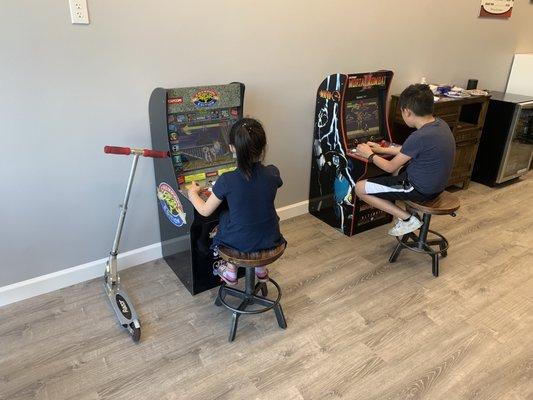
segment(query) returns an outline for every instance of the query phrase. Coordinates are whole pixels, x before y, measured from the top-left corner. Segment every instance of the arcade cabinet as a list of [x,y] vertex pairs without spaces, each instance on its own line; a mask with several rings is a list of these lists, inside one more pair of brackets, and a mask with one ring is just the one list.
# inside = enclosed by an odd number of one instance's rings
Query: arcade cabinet
[[229,133],[232,126],[236,121],[242,118],[245,86],[241,83],[232,83],[225,85],[169,89],[157,88],[152,92],[149,105],[150,128],[153,147],[161,150],[168,149],[172,157],[163,159],[154,159],[154,166],[157,189],[160,231],[163,257],[170,267],[189,291],[194,295],[218,285],[221,281],[213,272],[213,265],[217,262],[210,247],[214,229],[218,224],[218,216],[221,208],[228,205],[223,203],[213,215],[204,217],[197,213],[187,195],[187,190],[192,181],[198,182],[203,188],[201,194],[205,199],[210,195],[212,186],[221,174],[236,169],[236,160],[229,148]]
[[387,119],[387,100],[393,72],[384,70],[370,73],[346,74],[334,74],[327,77],[320,85],[317,94],[309,200],[309,212],[318,218],[349,236],[359,233],[377,226],[391,222],[392,218],[389,214],[368,205],[356,197],[354,189],[358,180],[388,174],[355,153],[356,145],[370,141],[377,142],[384,146],[392,146]]

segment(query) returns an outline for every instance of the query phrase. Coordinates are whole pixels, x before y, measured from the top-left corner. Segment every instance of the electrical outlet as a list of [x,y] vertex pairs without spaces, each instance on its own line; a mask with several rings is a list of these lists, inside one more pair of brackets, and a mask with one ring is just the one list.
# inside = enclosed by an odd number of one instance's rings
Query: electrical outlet
[[87,0],[69,0],[70,11],[72,24],[89,24],[89,17],[88,13]]

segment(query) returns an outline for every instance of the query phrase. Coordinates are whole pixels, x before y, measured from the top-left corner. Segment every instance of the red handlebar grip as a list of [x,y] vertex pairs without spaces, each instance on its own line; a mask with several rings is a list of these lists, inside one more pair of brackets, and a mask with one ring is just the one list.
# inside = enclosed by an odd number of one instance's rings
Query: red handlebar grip
[[155,150],[143,149],[143,156],[145,157],[160,158],[164,158],[168,157],[168,152],[160,151]]
[[131,148],[127,147],[109,146],[105,146],[104,148],[104,152],[108,154],[113,154],[130,155],[131,153]]

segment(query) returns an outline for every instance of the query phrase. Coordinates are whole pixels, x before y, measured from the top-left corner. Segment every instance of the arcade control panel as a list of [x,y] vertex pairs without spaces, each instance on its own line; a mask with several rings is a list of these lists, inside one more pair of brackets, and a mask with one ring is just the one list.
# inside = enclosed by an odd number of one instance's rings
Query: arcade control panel
[[[204,186],[200,185],[200,188],[199,195],[202,200],[207,201],[213,192],[213,187],[215,183],[215,181],[210,181],[206,183],[201,182],[205,185]],[[185,197],[189,198],[188,191],[191,186],[191,184],[184,186],[184,189],[179,189],[179,190]]]
[[[368,162],[367,158],[361,156],[357,151],[357,147],[353,147],[348,149],[348,155],[364,162]],[[388,148],[401,147],[400,145],[384,140],[382,140],[377,143],[383,148]],[[393,158],[393,156],[388,154],[381,154],[375,153],[378,155],[383,158],[389,159]],[[373,137],[371,137],[369,141],[374,142]],[[363,143],[367,143],[365,142],[360,142]]]

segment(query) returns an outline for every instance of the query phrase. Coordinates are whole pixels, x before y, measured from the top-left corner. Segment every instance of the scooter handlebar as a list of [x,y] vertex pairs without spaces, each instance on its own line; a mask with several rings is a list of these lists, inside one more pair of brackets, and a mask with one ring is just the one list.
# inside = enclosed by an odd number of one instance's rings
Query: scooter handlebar
[[168,152],[162,151],[153,150],[147,149],[143,149],[143,156],[145,157],[160,158],[164,158],[168,157]]
[[148,149],[139,149],[127,147],[109,146],[105,146],[103,151],[107,154],[129,155],[133,153],[136,154],[141,155],[145,157],[158,158],[165,158],[169,156],[168,152]]
[[107,154],[111,154],[130,155],[131,153],[131,148],[127,147],[109,146],[105,146],[104,148],[104,152]]

